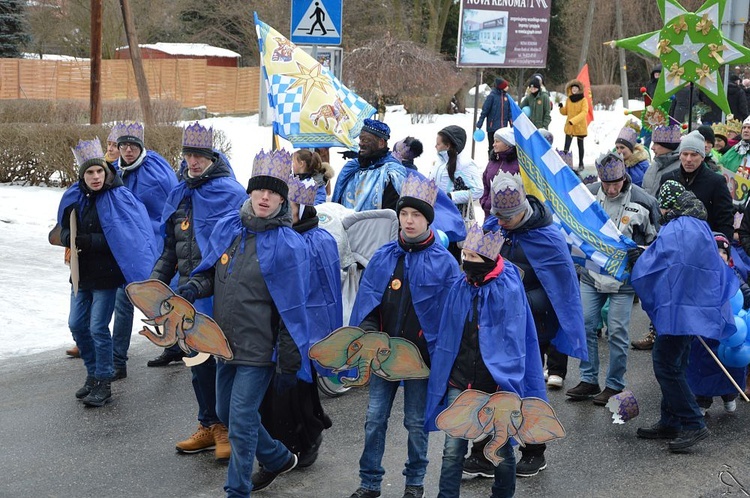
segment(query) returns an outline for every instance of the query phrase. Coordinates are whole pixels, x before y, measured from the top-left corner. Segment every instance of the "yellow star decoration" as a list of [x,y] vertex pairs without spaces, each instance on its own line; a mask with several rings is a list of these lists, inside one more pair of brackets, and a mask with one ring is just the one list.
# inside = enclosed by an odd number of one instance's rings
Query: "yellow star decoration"
[[300,61],[296,61],[299,72],[295,73],[285,73],[285,75],[296,79],[288,88],[287,92],[299,87],[303,88],[303,97],[302,106],[304,106],[313,90],[317,88],[327,95],[327,88],[329,85],[329,78],[325,76],[321,75],[321,65],[316,63],[312,68],[305,67]]

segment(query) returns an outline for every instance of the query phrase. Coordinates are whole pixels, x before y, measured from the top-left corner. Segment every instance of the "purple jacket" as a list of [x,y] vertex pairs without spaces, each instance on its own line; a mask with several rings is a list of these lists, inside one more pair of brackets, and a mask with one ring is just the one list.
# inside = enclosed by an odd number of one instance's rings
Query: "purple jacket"
[[510,174],[519,174],[519,166],[515,146],[508,150],[500,153],[493,153],[492,158],[488,163],[482,177],[484,190],[480,199],[480,203],[486,217],[490,215],[491,203],[491,183],[500,170]]

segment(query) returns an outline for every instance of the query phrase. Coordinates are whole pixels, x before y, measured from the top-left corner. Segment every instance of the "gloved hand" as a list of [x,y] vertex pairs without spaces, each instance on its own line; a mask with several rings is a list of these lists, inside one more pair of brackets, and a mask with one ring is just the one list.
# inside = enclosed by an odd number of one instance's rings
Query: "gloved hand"
[[176,293],[192,304],[195,302],[198,297],[198,291],[196,287],[192,283],[187,283],[187,284],[180,286],[176,289]]
[[632,268],[638,259],[645,250],[641,247],[636,247],[634,248],[628,249],[627,254],[628,262],[630,267]]
[[75,240],[75,244],[77,249],[82,252],[88,251],[92,245],[92,238],[91,234],[81,234],[76,236]]
[[482,127],[483,123],[482,119],[481,121],[480,119],[476,124],[476,128],[479,129]]
[[286,373],[276,372],[274,378],[274,389],[277,394],[282,394],[286,392],[295,387],[297,383],[296,374],[294,373]]

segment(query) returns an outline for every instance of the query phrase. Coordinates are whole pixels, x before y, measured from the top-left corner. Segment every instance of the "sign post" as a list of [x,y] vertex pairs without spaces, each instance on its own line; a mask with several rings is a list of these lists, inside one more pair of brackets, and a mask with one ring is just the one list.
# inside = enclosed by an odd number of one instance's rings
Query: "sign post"
[[290,41],[296,44],[317,45],[341,45],[341,39],[343,8],[343,0],[292,0],[291,19],[291,34]]

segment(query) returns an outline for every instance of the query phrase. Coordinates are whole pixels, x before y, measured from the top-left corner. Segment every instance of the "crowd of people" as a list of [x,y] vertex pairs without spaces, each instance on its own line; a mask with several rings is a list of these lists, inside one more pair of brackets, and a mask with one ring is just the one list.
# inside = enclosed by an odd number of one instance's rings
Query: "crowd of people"
[[[260,152],[255,158],[247,187],[238,184],[228,158],[213,147],[212,131],[195,122],[183,130],[182,161],[176,173],[159,154],[146,148],[141,123],[118,123],[112,129],[105,154],[98,139],[80,142],[74,150],[79,180],[64,193],[58,212],[61,245],[70,248],[72,267],[69,326],[87,373],[75,396],[91,408],[112,402],[111,383],[127,376],[127,354],[133,323],[133,307],[123,289],[129,283],[156,278],[218,323],[232,348],[232,360],[213,358],[190,368],[197,410],[197,431],[174,446],[181,454],[214,450],[216,460],[228,461],[225,495],[241,497],[268,486],[281,474],[314,464],[330,422],[321,405],[315,377],[332,374],[309,361],[308,349],[343,324],[341,267],[337,240],[319,224],[317,207],[329,200],[353,211],[392,210],[399,221],[398,236],[375,251],[364,269],[348,325],[410,340],[431,370],[429,378],[393,381],[371,376],[360,466],[360,485],[350,498],[380,497],[388,420],[398,388],[403,386],[403,423],[407,430],[404,498],[423,498],[429,432],[437,430],[436,417],[467,388],[492,393],[502,390],[547,401],[547,389],[563,389],[571,357],[579,361],[580,383],[565,392],[571,399],[601,406],[626,389],[631,312],[637,296],[653,323],[649,334],[631,346],[653,350],[654,373],[662,391],[661,419],[637,431],[640,438],[669,440],[669,451],[684,452],[709,435],[703,418],[714,396],[722,396],[725,411],[735,411],[737,394],[730,382],[702,382],[708,363],[692,339],[697,333],[713,340],[714,349],[728,329],[727,302],[684,280],[684,292],[667,303],[653,299],[674,280],[667,272],[700,267],[699,278],[714,276],[724,298],[746,281],[750,248],[750,216],[738,223],[726,180],[707,165],[709,156],[731,171],[744,166],[750,147],[750,118],[745,119],[735,139],[720,122],[683,135],[678,125],[656,127],[651,135],[653,158],[627,125],[596,163],[598,180],[587,188],[620,232],[636,243],[627,255],[633,280],[621,281],[575,265],[568,246],[547,204],[524,190],[504,80],[498,78],[475,126],[486,124],[491,141],[484,170],[465,153],[467,130],[451,124],[435,136],[435,162],[427,177],[415,170],[413,160],[425,152],[421,141],[408,136],[389,148],[390,129],[384,122],[366,118],[359,136],[359,152],[343,166],[332,190],[333,169],[311,150]],[[545,444],[525,444],[517,460],[510,440],[493,452],[502,461],[496,466],[485,456],[487,440],[472,443],[445,435],[438,497],[459,497],[462,474],[490,477],[493,498],[514,496],[516,477],[533,477],[548,466]],[[582,169],[587,106],[581,82],[574,80],[566,85],[567,100],[557,110],[566,117],[564,159],[573,171]],[[554,139],[546,130],[553,107],[540,75],[533,76],[521,105],[551,144]],[[186,353],[175,344],[147,364],[158,368],[182,359]],[[707,297],[692,323],[670,320],[681,307]],[[600,384],[598,338],[605,331],[610,363]],[[486,213],[483,227],[476,224],[475,202]],[[575,169],[569,147],[577,139],[579,162]],[[732,373],[744,390],[746,368]],[[720,139],[727,148],[720,157],[714,148]]]

